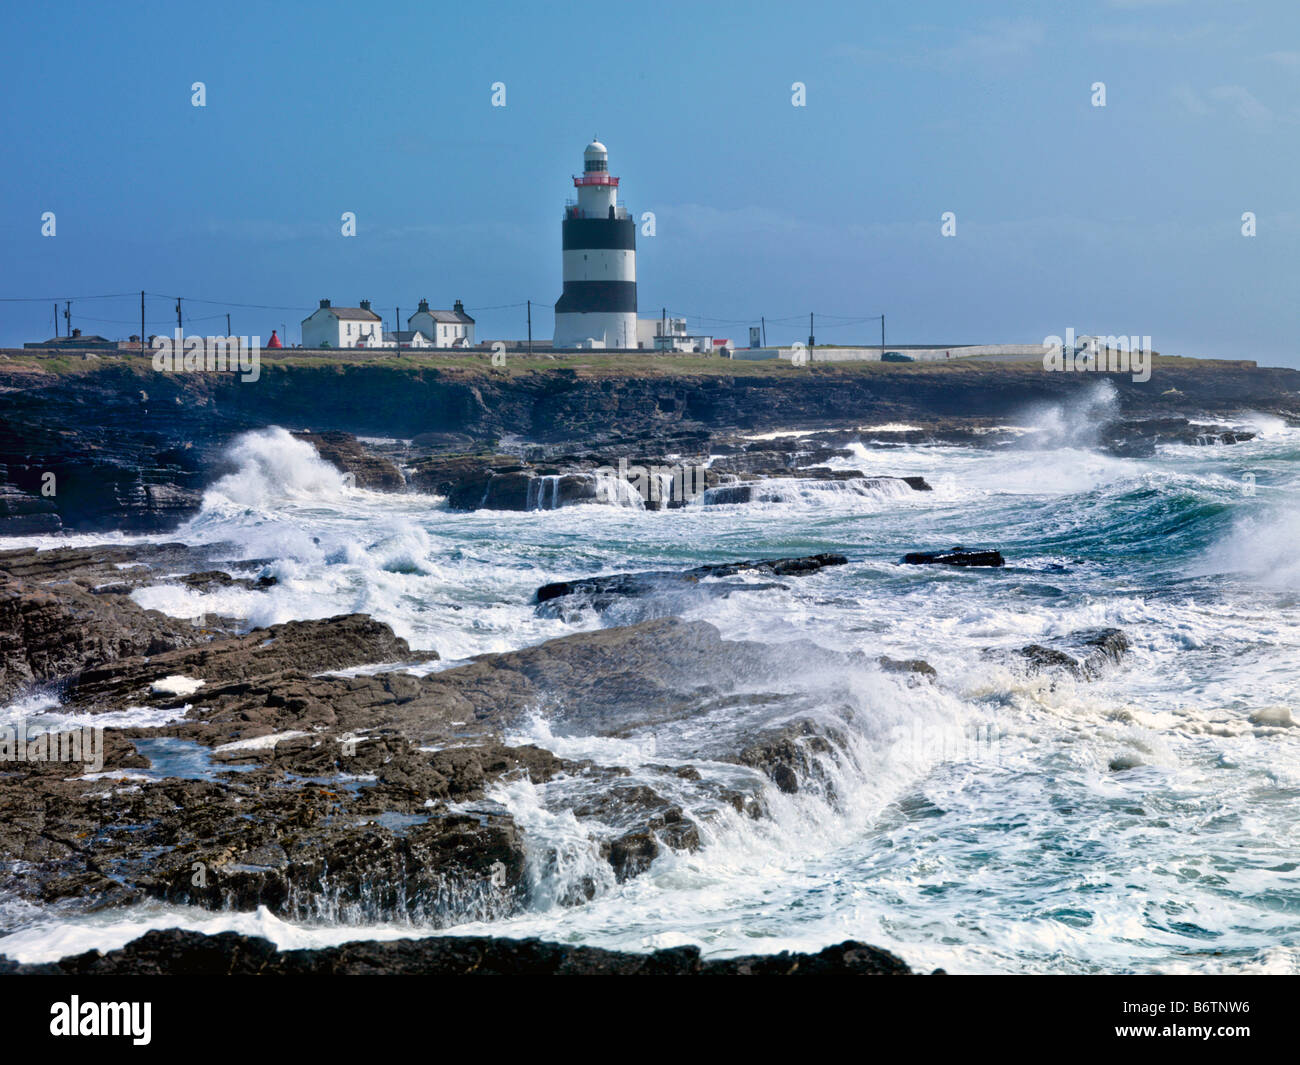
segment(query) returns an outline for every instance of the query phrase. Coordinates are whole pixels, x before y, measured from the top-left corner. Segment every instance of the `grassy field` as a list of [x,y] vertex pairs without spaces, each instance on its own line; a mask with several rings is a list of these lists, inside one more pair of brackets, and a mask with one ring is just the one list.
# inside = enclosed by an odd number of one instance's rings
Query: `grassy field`
[[[947,361],[901,363],[865,362],[810,363],[799,367],[786,360],[749,361],[725,359],[717,356],[578,352],[561,354],[507,355],[504,366],[492,366],[489,353],[447,355],[443,354],[358,355],[349,353],[309,354],[292,349],[261,353],[261,368],[379,368],[412,372],[433,371],[451,376],[513,376],[560,371],[596,378],[617,377],[664,377],[781,378],[807,374],[852,375],[984,374],[995,370],[1001,374],[1043,373],[1038,359],[1013,360],[973,357],[957,358]],[[84,374],[111,367],[124,367],[140,373],[153,373],[150,357],[126,353],[96,353],[94,358],[67,352],[49,354],[12,349],[0,353],[0,369],[62,375]],[[1254,361],[1154,356],[1153,368],[1168,369],[1252,369]]]

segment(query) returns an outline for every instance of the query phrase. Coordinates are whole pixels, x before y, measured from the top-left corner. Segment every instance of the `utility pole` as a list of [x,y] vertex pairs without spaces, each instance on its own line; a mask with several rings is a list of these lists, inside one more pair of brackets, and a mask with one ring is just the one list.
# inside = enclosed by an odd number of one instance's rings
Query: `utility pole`
[[531,309],[531,300],[527,299],[527,333],[528,337],[527,344],[527,350],[530,357],[532,353]]
[[883,355],[885,347],[885,315],[882,311],[881,320],[881,350]]
[[395,308],[395,318],[394,339],[397,351],[400,355],[401,347],[401,343],[399,333],[401,330],[400,306]]
[[231,316],[229,312],[226,313],[227,327],[227,337],[232,336],[231,321]]
[[767,346],[765,324],[765,316],[761,316],[760,320],[761,322],[761,328],[762,342],[764,349]]
[[182,300],[178,297],[176,301],[177,326],[180,333],[181,343],[184,344],[184,337],[182,313]]
[[141,354],[145,352],[146,337],[145,328],[145,291],[141,290],[140,310],[141,318],[140,340],[141,344]]
[[810,311],[810,331],[808,345],[810,352],[815,344],[814,315]]
[[59,337],[58,324],[59,316],[57,302],[53,304],[54,310],[54,335],[56,339]]
[[70,322],[70,301],[66,301],[65,304],[64,316],[65,322],[65,335],[70,338],[72,334]]

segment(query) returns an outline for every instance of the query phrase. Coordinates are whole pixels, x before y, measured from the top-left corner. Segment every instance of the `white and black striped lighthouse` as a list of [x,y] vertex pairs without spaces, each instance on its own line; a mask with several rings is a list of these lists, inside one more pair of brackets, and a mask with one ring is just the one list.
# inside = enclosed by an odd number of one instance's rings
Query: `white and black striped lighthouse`
[[609,174],[607,148],[595,139],[584,150],[584,174],[573,179],[578,199],[567,203],[562,228],[563,262],[563,292],[555,307],[554,347],[559,348],[590,347],[633,348],[637,346],[635,246],[635,225],[625,208],[617,203],[618,178]]

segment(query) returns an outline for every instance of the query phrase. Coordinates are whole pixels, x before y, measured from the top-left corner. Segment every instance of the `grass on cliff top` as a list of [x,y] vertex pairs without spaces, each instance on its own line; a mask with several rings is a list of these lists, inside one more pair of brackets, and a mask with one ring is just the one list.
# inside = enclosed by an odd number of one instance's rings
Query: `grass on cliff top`
[[[704,377],[783,378],[812,373],[821,375],[975,373],[1042,373],[1038,359],[1010,360],[968,357],[943,361],[900,363],[870,362],[813,363],[798,367],[785,360],[748,361],[706,356],[585,352],[560,355],[508,355],[504,367],[493,366],[487,353],[452,355],[308,355],[291,349],[281,352],[261,352],[261,368],[361,369],[368,368],[413,372],[432,371],[453,376],[508,378],[536,373],[564,371],[591,378]],[[89,359],[68,352],[50,356],[9,350],[0,361],[0,369],[58,376],[86,374],[113,367],[125,368],[138,373],[154,373],[149,357],[125,353],[100,354]],[[1152,366],[1164,369],[1253,369],[1254,362],[1156,355]]]

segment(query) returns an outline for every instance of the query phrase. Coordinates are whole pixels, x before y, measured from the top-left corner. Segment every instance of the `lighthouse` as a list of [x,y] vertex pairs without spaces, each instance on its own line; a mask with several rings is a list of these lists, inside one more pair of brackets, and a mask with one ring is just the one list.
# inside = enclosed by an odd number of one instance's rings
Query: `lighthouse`
[[563,292],[555,307],[554,347],[633,348],[637,347],[635,247],[635,225],[626,208],[617,203],[619,179],[608,172],[608,154],[605,145],[594,139],[585,149],[582,175],[573,178],[578,197],[566,205],[562,228],[563,268]]

